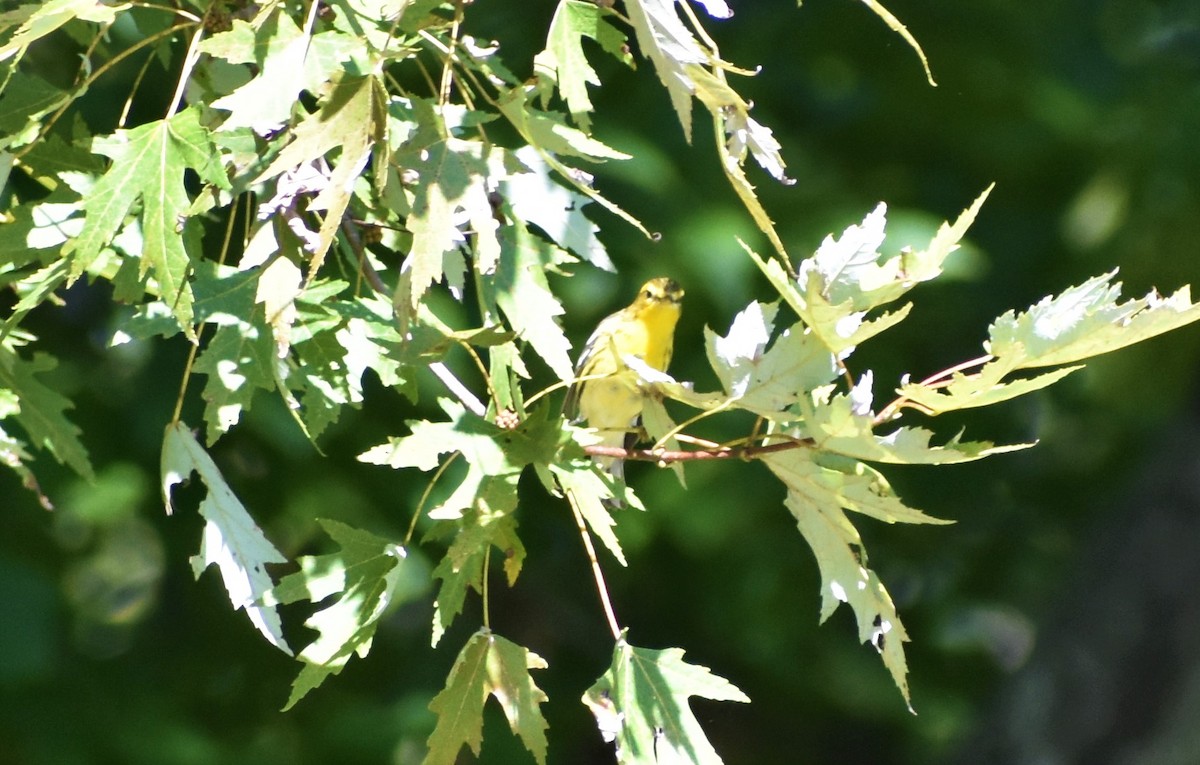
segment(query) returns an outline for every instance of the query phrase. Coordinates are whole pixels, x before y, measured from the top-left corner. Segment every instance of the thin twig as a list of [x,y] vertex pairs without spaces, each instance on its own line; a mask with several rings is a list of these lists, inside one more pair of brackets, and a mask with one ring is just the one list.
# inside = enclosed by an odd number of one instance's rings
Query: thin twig
[[613,609],[608,590],[592,541],[576,499],[573,493],[568,491],[567,496],[590,563],[603,609],[614,639],[620,639],[621,631]]
[[803,438],[781,443],[759,446],[688,450],[630,449],[615,446],[589,445],[584,447],[584,452],[590,456],[611,457],[626,460],[654,462],[661,464],[668,464],[680,462],[716,460],[747,460],[756,459],[764,455],[787,451],[799,448],[811,448],[817,444],[813,439]]

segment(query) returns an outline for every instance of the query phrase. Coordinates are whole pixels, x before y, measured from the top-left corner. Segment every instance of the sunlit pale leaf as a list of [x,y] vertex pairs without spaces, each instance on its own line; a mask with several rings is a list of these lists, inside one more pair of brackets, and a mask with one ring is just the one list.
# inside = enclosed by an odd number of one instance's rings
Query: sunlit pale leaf
[[253,63],[257,72],[255,77],[232,93],[212,102],[211,107],[231,112],[219,129],[226,131],[241,127],[249,127],[262,136],[285,126],[302,90],[314,91],[333,76],[340,62],[346,60],[356,44],[353,38],[338,32],[327,32],[307,36],[286,13],[274,13],[257,29],[240,19],[233,22],[233,28],[201,42],[201,50],[234,63]]
[[583,208],[590,202],[589,198],[555,181],[545,160],[532,147],[526,146],[515,152],[516,156],[531,172],[515,173],[502,184],[504,194],[515,216],[525,223],[535,225],[560,247],[586,260],[596,267],[609,271],[616,270],[603,244],[596,235],[600,228],[583,213]]
[[283,637],[280,619],[275,607],[262,602],[274,584],[265,567],[268,563],[283,563],[288,561],[268,540],[229,486],[218,468],[184,423],[176,421],[166,429],[161,462],[161,489],[168,514],[173,513],[172,488],[188,479],[192,472],[197,472],[208,493],[198,509],[205,521],[200,553],[191,559],[193,572],[197,579],[207,567],[214,563],[218,565],[230,600],[235,609],[244,609],[251,621],[269,642],[289,655],[293,653]]
[[562,381],[573,379],[573,365],[569,354],[570,344],[556,318],[565,311],[553,294],[547,280],[547,270],[570,260],[570,256],[545,240],[534,235],[517,221],[501,229],[500,236],[502,258],[494,283],[496,302],[520,338],[530,343],[541,358]]
[[805,431],[815,442],[817,447],[823,450],[867,461],[900,464],[953,464],[972,461],[996,454],[1027,448],[1034,444],[1024,444],[997,446],[989,442],[965,442],[956,436],[936,447],[930,442],[934,434],[925,428],[894,427],[882,435],[876,434],[873,413],[869,411],[856,411],[852,397],[840,394],[820,401],[805,416]]
[[339,545],[340,551],[318,556],[306,556],[298,559],[301,570],[282,578],[277,586],[266,595],[264,602],[269,605],[305,600],[318,603],[336,595],[337,599],[307,619],[305,625],[317,631],[319,636],[298,654],[297,658],[305,665],[294,682],[285,710],[291,707],[331,675],[339,674],[354,653],[364,658],[369,650],[380,619],[389,607],[417,593],[413,590],[403,591],[407,553],[404,548],[388,540],[333,520],[319,519],[321,526]]
[[413,236],[413,243],[406,266],[411,269],[411,303],[415,306],[430,285],[442,278],[444,257],[447,252],[465,244],[468,224],[477,237],[476,248],[499,251],[496,235],[497,223],[494,218],[487,183],[489,175],[488,148],[481,142],[450,137],[422,149],[409,163],[419,180],[406,225]]
[[986,406],[1002,402],[1046,387],[1083,368],[1079,365],[1050,371],[1031,377],[1001,382],[1013,369],[1007,360],[997,360],[984,365],[978,373],[970,374],[959,373],[952,375],[944,385],[925,385],[917,383],[904,383],[898,390],[903,399],[918,405],[924,410],[936,414],[961,409]]
[[706,346],[710,362],[727,393],[742,407],[768,418],[790,417],[786,410],[802,395],[835,379],[837,375],[836,361],[829,350],[798,324],[780,334],[768,351],[766,347],[772,334],[777,305],[764,305],[754,302],[736,316],[727,336],[722,337],[706,329]]
[[764,456],[763,461],[789,489],[785,504],[797,521],[799,529],[816,557],[822,580],[821,622],[825,621],[841,602],[849,603],[857,619],[859,639],[871,643],[878,651],[907,704],[909,697],[903,642],[908,640],[890,596],[876,574],[867,567],[866,553],[857,530],[846,516],[844,507],[892,521],[911,522],[938,522],[930,517],[905,507],[894,497],[885,499],[875,493],[887,487],[871,472],[839,470],[817,464],[810,451],[801,449]]
[[1200,304],[1191,303],[1189,288],[1185,287],[1166,298],[1152,291],[1146,297],[1119,303],[1121,283],[1112,283],[1114,271],[1071,288],[1060,295],[1048,297],[1019,315],[1011,311],[1001,316],[990,328],[987,350],[999,358],[1017,357],[1016,369],[1068,364],[1115,350],[1180,327],[1200,319]]
[[640,0],[627,4],[626,10],[635,30],[637,41],[642,54],[650,58],[660,79],[667,90],[671,101],[689,143],[692,135],[691,101],[695,89],[687,69],[688,65],[702,65],[708,63],[708,57],[698,42],[679,17],[674,0]]
[[312,270],[316,270],[333,240],[349,202],[353,184],[365,165],[375,145],[381,143],[386,125],[384,106],[386,99],[379,82],[373,76],[357,76],[339,73],[329,85],[317,111],[310,115],[293,130],[294,139],[257,178],[255,182],[262,182],[307,163],[323,158],[335,149],[341,150],[326,184],[310,202],[310,208],[325,211],[315,248],[311,253],[313,260]]
[[513,124],[516,129],[534,146],[557,155],[579,157],[596,163],[610,159],[630,159],[629,155],[612,148],[577,129],[570,127],[558,113],[545,111],[536,108],[528,101],[528,94],[523,88],[513,88],[504,94],[497,103],[498,108]]
[[5,15],[6,24],[20,22],[20,28],[0,48],[0,61],[4,61],[20,53],[33,42],[48,35],[71,20],[76,19],[107,25],[114,21],[118,13],[127,9],[128,5],[114,6],[98,0],[46,0],[40,3],[28,3]]

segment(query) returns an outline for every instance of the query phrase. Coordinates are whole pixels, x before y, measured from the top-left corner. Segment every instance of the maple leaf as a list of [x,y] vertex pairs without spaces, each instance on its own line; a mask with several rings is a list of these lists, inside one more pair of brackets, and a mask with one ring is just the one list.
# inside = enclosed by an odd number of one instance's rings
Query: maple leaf
[[306,556],[298,559],[301,570],[285,577],[264,598],[264,604],[291,603],[306,600],[317,603],[336,595],[336,600],[307,619],[304,625],[318,631],[319,636],[299,653],[297,658],[305,664],[295,681],[284,711],[293,706],[328,677],[340,673],[353,655],[366,656],[382,616],[390,607],[417,594],[421,589],[406,583],[411,575],[406,576],[408,556],[404,548],[388,540],[330,519],[318,519],[318,523],[340,546],[340,551],[318,556]]
[[205,181],[225,190],[231,188],[207,131],[200,123],[200,111],[191,107],[166,120],[160,120],[93,140],[93,151],[110,157],[114,162],[84,198],[85,222],[78,236],[68,245],[73,259],[72,278],[80,276],[111,241],[135,203],[141,202],[140,216],[142,235],[139,275],[143,277],[152,270],[160,295],[186,334],[192,335],[193,297],[188,277],[192,265],[182,233],[191,202],[184,185],[185,170],[193,170]]
[[210,564],[218,564],[227,593],[234,608],[245,610],[251,621],[270,643],[291,656],[292,652],[283,636],[280,619],[274,606],[263,604],[263,597],[275,585],[264,567],[269,563],[284,563],[288,560],[271,544],[224,479],[219,469],[184,423],[177,421],[167,427],[161,458],[161,485],[164,503],[168,514],[173,514],[172,488],[186,480],[193,471],[197,473],[209,492],[198,508],[205,521],[200,553],[191,558],[193,573],[197,579]]
[[611,667],[583,696],[583,703],[590,709],[605,740],[615,742],[618,765],[653,765],[657,763],[693,763],[697,765],[718,765],[722,762],[690,709],[688,700],[691,696],[747,703],[751,700],[730,682],[714,674],[706,667],[685,663],[683,649],[652,650],[634,647],[627,643],[623,633],[616,646]]
[[[24,360],[7,340],[0,344],[0,417],[14,416],[36,446],[47,449],[59,462],[67,465],[90,481],[94,475],[87,452],[79,438],[80,429],[66,418],[65,411],[72,406],[69,400],[39,380],[37,375],[53,369],[56,363],[50,355],[38,353],[32,360]],[[7,445],[3,462],[19,468],[27,485],[33,485],[32,476],[23,465],[28,457],[13,439],[5,437]]]
[[545,765],[547,745],[545,733],[547,724],[538,706],[547,700],[545,693],[535,684],[529,670],[547,668],[546,662],[536,654],[484,628],[473,635],[461,651],[448,677],[446,686],[430,703],[429,708],[438,715],[438,722],[428,740],[428,753],[424,761],[425,765],[454,765],[464,743],[478,756],[482,739],[483,709],[488,697],[492,696],[499,702],[513,732],[517,734],[538,763]]

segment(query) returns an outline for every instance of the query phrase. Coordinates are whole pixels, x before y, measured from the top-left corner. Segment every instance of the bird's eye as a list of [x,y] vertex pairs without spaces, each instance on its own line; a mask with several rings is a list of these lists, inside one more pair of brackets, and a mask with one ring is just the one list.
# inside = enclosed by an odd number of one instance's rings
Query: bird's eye
[[653,299],[654,295],[650,290],[644,290],[642,294],[643,298],[647,300]]

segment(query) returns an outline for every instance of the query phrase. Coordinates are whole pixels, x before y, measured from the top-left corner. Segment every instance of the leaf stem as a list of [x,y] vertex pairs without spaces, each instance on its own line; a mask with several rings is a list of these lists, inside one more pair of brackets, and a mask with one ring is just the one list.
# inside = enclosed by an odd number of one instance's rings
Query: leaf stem
[[[982,356],[967,360],[936,373],[918,383],[918,387],[944,387],[952,382],[947,379],[963,371],[985,365],[996,358],[991,354],[986,354]],[[901,395],[887,405],[878,413],[874,419],[875,424],[883,423],[891,419],[899,409],[903,408],[910,399],[906,396]]]
[[734,399],[726,399],[724,402],[710,409],[700,411],[700,412],[669,430],[655,442],[651,449],[653,451],[659,450],[670,439],[677,436],[682,430],[707,417],[728,409],[734,401]]
[[[205,31],[204,23],[200,23],[196,28],[184,60],[171,103],[166,112],[164,119],[168,119],[176,113],[182,100],[186,86],[196,62],[200,54],[198,47],[204,37]],[[209,12],[216,7],[215,3],[210,5]],[[208,12],[204,15],[207,19]]]
[[484,629],[490,629],[489,583],[490,561],[492,547],[489,543],[485,548],[481,582],[482,612],[482,618]]
[[573,492],[567,491],[567,496],[590,563],[603,609],[609,626],[614,638],[619,640],[621,636],[621,631],[613,609],[608,590],[591,538]]
[[410,521],[402,546],[407,548],[410,544],[417,522],[434,487],[451,464],[460,456],[460,452],[453,452],[439,467],[426,486]]

